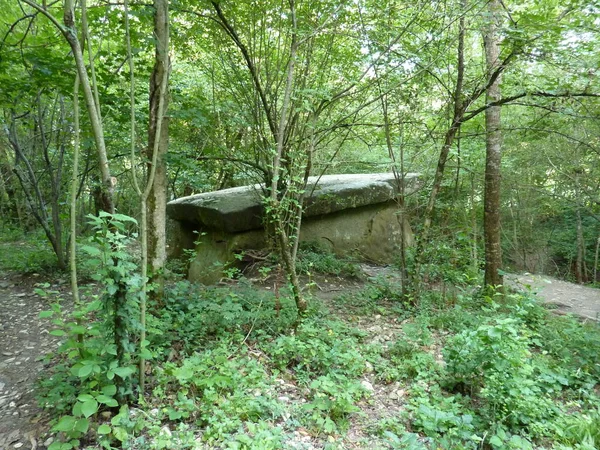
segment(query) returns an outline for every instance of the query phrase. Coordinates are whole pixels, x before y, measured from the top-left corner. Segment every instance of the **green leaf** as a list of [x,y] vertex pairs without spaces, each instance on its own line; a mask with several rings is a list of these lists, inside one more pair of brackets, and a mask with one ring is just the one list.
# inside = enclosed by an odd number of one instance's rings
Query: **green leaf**
[[110,407],[114,407],[118,406],[118,402],[113,398],[109,396],[103,395],[101,394],[96,397],[96,400],[100,403],[105,404]]
[[116,356],[117,354],[117,350],[116,345],[112,344],[109,344],[105,346],[105,350],[108,354]]
[[88,419],[86,418],[80,418],[76,423],[74,429],[82,433],[87,433],[90,423]]
[[490,440],[490,444],[495,447],[499,447],[503,445],[503,441],[496,435],[494,435]]
[[96,247],[88,245],[82,245],[81,248],[81,250],[87,253],[88,255],[93,256],[99,256],[102,254],[101,250]]
[[88,376],[92,373],[93,367],[92,365],[83,365],[79,370],[77,375],[81,378],[84,378]]
[[110,384],[112,385],[107,385],[102,387],[102,393],[107,396],[113,396],[116,394],[117,390],[117,389],[116,385],[114,385]]
[[47,311],[41,311],[39,314],[39,318],[43,319],[44,318],[48,318],[53,316],[54,312],[50,310],[45,310]]
[[103,424],[99,426],[97,431],[99,435],[108,434],[111,432],[111,428],[110,426],[106,424]]
[[115,213],[113,214],[112,215],[113,219],[123,222],[129,222],[137,224],[137,220],[132,217],[123,214]]
[[128,434],[126,430],[120,427],[114,427],[113,430],[113,436],[118,440],[122,442],[126,440],[128,438]]
[[82,414],[87,418],[91,416],[97,412],[98,410],[98,402],[95,400],[90,400],[83,403],[82,404]]
[[136,370],[131,367],[117,367],[113,369],[113,370],[115,374],[124,379],[132,375],[135,371]]
[[194,376],[194,370],[190,367],[185,366],[174,370],[173,373],[177,380],[181,383],[183,383],[193,378]]
[[500,338],[502,334],[502,329],[499,327],[492,327],[488,329],[487,333],[489,337],[493,339]]
[[82,394],[77,397],[77,399],[81,402],[85,402],[91,400],[95,399],[94,398],[92,395],[88,394]]
[[64,331],[60,329],[51,330],[49,334],[55,336],[64,336],[66,335],[65,331]]
[[67,415],[62,417],[61,417],[58,423],[53,427],[53,431],[60,431],[65,432],[72,431],[74,426],[76,422],[76,420],[73,416]]
[[86,329],[84,326],[80,325],[75,325],[70,329],[71,333],[78,334],[84,334],[86,330]]
[[69,443],[65,443],[58,441],[56,441],[51,444],[48,448],[48,450],[70,450],[74,447]]

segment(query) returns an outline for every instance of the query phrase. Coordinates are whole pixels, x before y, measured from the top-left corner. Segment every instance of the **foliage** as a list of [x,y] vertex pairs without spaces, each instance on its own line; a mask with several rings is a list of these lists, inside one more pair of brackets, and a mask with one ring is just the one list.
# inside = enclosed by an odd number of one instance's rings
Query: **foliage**
[[529,337],[518,320],[511,318],[503,318],[480,326],[475,330],[466,330],[451,339],[444,351],[450,382],[465,392],[476,395],[486,403],[482,411],[492,423],[505,424],[509,427],[526,426],[538,421],[550,419],[557,411],[552,401],[546,394],[534,376],[535,369],[532,363],[529,347]]
[[[98,442],[130,448],[166,449],[171,448],[287,448],[303,429],[319,442],[342,440],[349,427],[368,419],[361,414],[369,403],[381,401],[377,391],[399,385],[405,392],[399,411],[372,425],[373,440],[391,448],[475,449],[485,445],[494,450],[535,448],[548,442],[582,449],[590,446],[597,420],[597,397],[592,390],[599,377],[594,368],[597,355],[588,351],[597,344],[598,330],[564,317],[554,318],[528,297],[510,294],[499,304],[500,296],[462,295],[454,304],[441,303],[439,295],[411,310],[411,318],[385,297],[374,295],[370,306],[337,320],[325,307],[316,308],[294,329],[295,316],[275,311],[273,294],[244,285],[210,288],[179,281],[171,286],[161,308],[155,307],[149,331],[151,353],[155,354],[149,394],[137,408],[123,407],[108,420],[99,419],[98,412],[116,411],[102,401],[119,379],[106,380],[105,358],[115,360],[115,354],[104,357],[100,347],[93,353],[89,346],[102,344],[102,336],[86,336],[85,351],[95,356],[100,373],[93,368],[85,381],[78,377],[79,371],[88,372],[87,362],[72,374],[73,363],[59,358],[45,401],[63,409],[60,428],[69,428],[72,440],[86,437],[75,428],[83,428],[85,415],[72,405],[97,402],[99,411],[87,418],[89,430],[97,430]],[[354,313],[371,322],[375,312],[383,323],[395,323],[396,335],[386,343],[371,342],[372,334],[353,325]],[[380,280],[363,292],[381,292]],[[281,302],[294,302],[284,290]],[[89,331],[104,325],[90,321]],[[347,295],[334,306],[348,303]],[[366,379],[376,388],[367,390]],[[98,300],[88,304],[99,309]],[[572,335],[573,343],[563,336]],[[111,398],[118,400],[119,390]]]
[[[210,341],[221,337],[234,335],[243,336],[253,331],[258,334],[267,335],[276,335],[287,329],[296,319],[293,308],[283,308],[279,313],[275,307],[275,299],[273,293],[264,293],[242,283],[236,288],[207,287],[193,284],[187,281],[178,281],[167,287],[161,306],[155,308],[148,323],[151,332],[149,338],[152,348],[163,355],[174,349],[179,349],[186,355]],[[289,305],[289,297],[280,298],[282,305]]]
[[[65,437],[51,445],[52,450],[65,450],[79,447],[81,439],[93,426],[100,435],[109,435],[114,431],[111,427],[94,422],[101,411],[117,407],[133,394],[133,375],[137,372],[133,364],[134,343],[130,335],[136,328],[136,295],[139,278],[134,270],[135,266],[125,250],[129,242],[125,233],[125,223],[134,221],[128,216],[104,214],[99,217],[91,217],[91,223],[96,232],[90,243],[82,248],[89,256],[87,263],[94,268],[94,277],[101,285],[100,293],[88,294],[89,301],[74,306],[72,311],[64,307],[58,296],[51,310],[42,312],[39,317],[51,319],[55,328],[49,333],[64,339],[54,357],[57,363],[54,367],[52,376],[41,381],[41,404],[52,409],[61,416],[52,429]],[[39,289],[38,294],[45,296],[58,294]],[[122,290],[127,285],[127,292]]]
[[360,278],[362,272],[358,264],[351,260],[337,257],[329,251],[315,244],[305,243],[301,243],[298,255],[297,269],[299,273],[310,275],[319,274],[348,277],[349,278]]
[[17,272],[25,274],[38,273],[51,273],[56,272],[56,258],[51,248],[39,229],[24,235],[22,230],[11,228],[0,233],[0,270]]
[[560,440],[565,443],[576,445],[580,444],[592,448],[597,448],[600,444],[600,409],[591,410],[587,413],[579,413],[567,416],[563,419],[561,428],[564,430]]
[[459,447],[461,443],[466,441],[468,447],[472,447],[468,441],[478,440],[474,434],[475,430],[473,413],[469,412],[460,402],[460,397],[451,396],[447,397],[443,395],[439,387],[435,386],[428,392],[417,386],[414,390],[410,405],[408,409],[412,416],[412,423],[415,429],[422,432],[428,437],[437,438],[436,443],[444,448],[454,448]]
[[[241,279],[234,286],[204,287],[181,281],[166,285],[164,297],[151,299],[147,342],[139,342],[138,301],[143,280],[133,260],[139,248],[130,239],[135,220],[121,214],[88,217],[80,266],[97,283],[73,309],[62,299],[42,315],[53,320],[53,334],[64,340],[42,385],[43,404],[59,415],[53,429],[60,435],[53,449],[93,445],[129,448],[302,448],[300,434],[326,448],[344,447],[348,425],[372,420],[358,415],[394,386],[406,394],[390,403],[376,436],[391,448],[462,448],[521,449],[559,446],[584,449],[598,447],[598,382],[600,378],[600,336],[596,327],[554,317],[526,296],[477,291],[483,252],[481,226],[486,193],[483,113],[490,105],[485,96],[491,75],[486,71],[480,36],[490,20],[483,3],[382,1],[246,2],[177,0],[171,11],[173,53],[170,104],[171,130],[167,170],[170,191],[175,197],[256,182],[267,184],[269,227],[281,236],[280,248],[294,255],[305,176],[329,173],[420,172],[423,190],[398,199],[419,237],[441,148],[449,152],[428,241],[398,258],[408,275],[370,280],[363,289],[313,303],[303,318],[291,307],[302,295],[293,279],[295,258],[284,261],[294,291],[265,292]],[[505,262],[517,269],[558,273],[566,279],[583,270],[582,281],[593,282],[595,243],[600,233],[598,193],[598,91],[598,5],[588,1],[552,1],[507,3],[501,11],[503,119],[503,181],[501,209]],[[28,273],[45,271],[52,258],[46,239],[58,249],[67,236],[61,231],[74,122],[71,94],[75,67],[68,46],[46,15],[63,16],[62,2],[44,3],[36,10],[22,0],[0,10],[0,133],[0,269]],[[133,75],[134,123],[147,123],[153,38],[149,5],[130,5],[131,34],[137,73],[124,69],[123,8],[90,0],[87,65],[94,61],[101,120],[109,147],[110,172],[117,175],[116,196],[119,212],[139,211],[138,198],[128,176],[147,171],[145,156],[129,162],[128,147],[145,148],[146,127],[141,125],[135,142],[128,142],[127,76]],[[309,245],[300,248],[297,270],[304,274],[360,278],[358,264]],[[82,116],[81,131],[84,169],[79,179],[79,210],[97,213],[98,173],[90,119]],[[133,366],[138,356],[148,359],[149,388],[134,401]],[[462,108],[469,120],[461,120],[453,143],[447,144],[451,112]],[[424,282],[419,296],[405,295],[409,279]],[[364,381],[377,385],[369,397]],[[235,267],[227,267],[231,279],[240,274]]]
[[297,378],[305,381],[314,376],[323,376],[329,374],[339,374],[356,377],[363,373],[365,369],[365,356],[361,354],[357,347],[361,334],[347,327],[343,323],[336,321],[330,321],[316,318],[306,320],[297,328],[295,335],[284,335],[279,337],[267,346],[265,350],[273,360],[273,364],[281,370],[292,369]]
[[358,381],[350,379],[335,372],[315,378],[310,384],[309,402],[303,405],[302,409],[306,414],[305,420],[310,427],[314,428],[317,434],[323,433],[330,434],[340,431],[347,431],[349,426],[348,415],[361,411],[354,403],[365,395],[367,391]]

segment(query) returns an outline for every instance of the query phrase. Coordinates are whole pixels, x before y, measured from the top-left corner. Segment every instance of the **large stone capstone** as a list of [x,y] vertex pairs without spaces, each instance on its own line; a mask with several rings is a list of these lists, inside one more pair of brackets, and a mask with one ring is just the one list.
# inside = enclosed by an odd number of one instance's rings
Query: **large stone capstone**
[[[352,255],[368,260],[381,263],[389,263],[393,261],[402,238],[403,220],[405,244],[411,242],[412,234],[405,218],[399,215],[397,200],[400,193],[399,182],[392,173],[356,174],[330,175],[309,178],[305,196],[303,218],[300,237],[301,241],[313,241],[328,248],[338,255]],[[253,185],[222,190],[185,197],[169,202],[167,206],[167,215],[176,222],[170,241],[173,255],[178,256],[186,249],[196,248],[196,254],[190,265],[189,276],[192,280],[211,283],[221,278],[223,267],[235,261],[235,254],[246,250],[263,248],[266,244],[264,225],[263,191],[261,185]],[[418,174],[409,174],[404,177],[404,194],[410,194],[418,188]]]

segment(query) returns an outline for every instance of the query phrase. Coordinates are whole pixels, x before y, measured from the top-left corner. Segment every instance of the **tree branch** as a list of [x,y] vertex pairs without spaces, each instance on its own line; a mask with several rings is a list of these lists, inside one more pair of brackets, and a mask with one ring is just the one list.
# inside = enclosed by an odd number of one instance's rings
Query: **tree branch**
[[559,98],[580,97],[585,97],[600,98],[600,94],[594,93],[588,93],[584,92],[580,93],[572,93],[567,91],[563,93],[554,93],[539,91],[534,92],[525,92],[501,99],[497,101],[489,103],[477,109],[470,112],[462,118],[461,124],[468,121],[487,109],[494,106],[500,106],[514,101],[521,98],[529,96],[534,97]]

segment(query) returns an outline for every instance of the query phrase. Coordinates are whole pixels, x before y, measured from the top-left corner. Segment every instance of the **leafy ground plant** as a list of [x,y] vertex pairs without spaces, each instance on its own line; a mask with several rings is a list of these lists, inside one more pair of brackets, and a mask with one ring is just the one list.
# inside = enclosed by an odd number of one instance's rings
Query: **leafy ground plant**
[[[89,418],[88,431],[72,437],[73,444],[93,436],[101,445],[135,449],[205,448],[210,449],[349,448],[416,449],[591,449],[595,446],[598,398],[594,390],[599,378],[595,366],[597,356],[589,352],[597,347],[598,328],[583,326],[570,318],[553,318],[526,297],[486,297],[465,294],[450,305],[438,296],[406,308],[393,300],[394,285],[377,282],[364,288],[355,299],[328,300],[310,308],[310,314],[298,324],[291,308],[276,310],[274,294],[241,281],[234,287],[208,288],[180,282],[169,285],[163,307],[153,309],[149,348],[155,355],[148,394],[140,403],[118,408],[101,403],[113,390],[101,391],[111,380],[96,379],[105,371],[96,372],[93,365],[81,363],[73,374],[68,363],[55,375],[64,377],[52,399],[63,400],[63,436],[83,430]],[[98,385],[81,390],[80,372]],[[100,420],[97,412],[110,412],[112,417]],[[282,289],[281,302],[294,302]],[[359,307],[364,299],[369,307]]]

